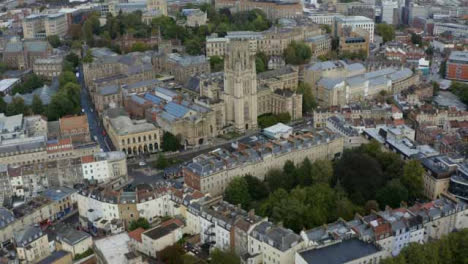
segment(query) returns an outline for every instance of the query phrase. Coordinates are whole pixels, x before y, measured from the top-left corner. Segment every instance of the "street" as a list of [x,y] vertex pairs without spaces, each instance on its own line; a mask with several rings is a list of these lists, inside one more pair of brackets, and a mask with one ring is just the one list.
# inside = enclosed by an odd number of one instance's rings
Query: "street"
[[81,91],[80,96],[81,106],[87,116],[88,120],[91,137],[94,140],[96,137],[102,151],[107,152],[112,150],[112,143],[107,134],[102,132],[106,130],[102,126],[100,120],[97,116],[96,110],[94,111],[89,93],[85,85],[83,72],[81,64],[79,70],[79,75],[78,80],[81,86]]

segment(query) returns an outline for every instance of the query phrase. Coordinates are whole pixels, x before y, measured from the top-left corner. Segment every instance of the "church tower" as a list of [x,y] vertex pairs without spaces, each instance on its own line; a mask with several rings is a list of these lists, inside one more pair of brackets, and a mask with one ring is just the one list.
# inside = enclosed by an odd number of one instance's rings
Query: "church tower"
[[237,39],[230,39],[227,45],[227,51],[224,60],[224,88],[226,112],[226,123],[234,125],[236,131],[241,133],[251,129],[257,129],[257,83],[255,61],[255,51],[250,50],[249,40]]

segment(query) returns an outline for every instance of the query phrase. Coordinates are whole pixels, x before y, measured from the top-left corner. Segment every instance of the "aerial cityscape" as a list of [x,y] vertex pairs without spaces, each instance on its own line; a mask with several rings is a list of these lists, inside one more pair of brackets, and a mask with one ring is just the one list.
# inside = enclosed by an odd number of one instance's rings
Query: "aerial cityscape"
[[1,0],[0,10],[0,263],[9,264],[423,264],[468,263],[468,13],[468,0],[64,0]]

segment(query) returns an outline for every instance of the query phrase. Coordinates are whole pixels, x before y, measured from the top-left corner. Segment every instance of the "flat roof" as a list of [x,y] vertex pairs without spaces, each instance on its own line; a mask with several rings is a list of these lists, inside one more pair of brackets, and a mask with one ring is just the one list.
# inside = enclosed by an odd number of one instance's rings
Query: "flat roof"
[[374,254],[380,251],[375,245],[368,243],[362,241],[356,238],[347,240],[328,246],[316,249],[313,249],[301,252],[300,255],[308,264],[319,263],[335,264],[346,263],[350,261]]
[[11,87],[19,81],[20,80],[16,78],[12,78],[10,79],[4,79],[0,81],[0,92],[3,92]]
[[274,134],[279,133],[286,133],[292,131],[292,127],[286,125],[282,123],[278,123],[274,125],[266,128],[265,127],[264,131]]
[[147,231],[142,234],[154,240],[156,240],[165,236],[169,234],[173,231],[179,228],[178,224],[172,223],[166,226],[160,226],[153,229]]
[[[56,251],[52,253],[49,256],[42,260],[37,263],[40,264],[46,264],[57,263],[55,262],[63,258],[68,255],[71,255],[71,253],[63,250],[59,250],[61,251]],[[71,260],[71,257],[70,258]]]
[[127,233],[122,233],[120,234],[106,237],[95,241],[95,246],[101,253],[103,257],[107,263],[118,264],[126,264],[127,262],[125,255],[130,252],[128,245],[130,239]]

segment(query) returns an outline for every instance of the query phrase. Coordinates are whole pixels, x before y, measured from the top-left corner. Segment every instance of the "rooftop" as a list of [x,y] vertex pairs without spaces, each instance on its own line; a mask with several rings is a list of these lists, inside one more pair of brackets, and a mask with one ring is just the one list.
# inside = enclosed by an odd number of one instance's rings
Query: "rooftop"
[[0,113],[0,134],[16,132],[22,129],[23,125],[23,114],[21,114],[10,116],[6,116],[4,113]]
[[367,256],[374,254],[380,251],[375,245],[361,241],[361,240],[355,238],[353,239],[345,240],[341,242],[328,246],[316,249],[306,250],[298,254],[309,264],[321,263],[334,264],[345,263]]
[[0,92],[3,92],[11,87],[19,81],[20,80],[16,78],[12,78],[10,79],[4,79],[0,81]]
[[468,63],[468,52],[464,51],[453,51],[450,53],[449,60],[451,62],[457,62]]
[[69,226],[65,224],[60,223],[53,226],[49,228],[46,232],[50,230],[50,231],[56,238],[56,240],[67,243],[69,245],[73,246],[77,244],[86,239],[91,238],[91,237],[92,236],[85,232],[77,230],[71,226]]
[[203,55],[196,56],[186,55],[181,55],[177,53],[172,53],[168,55],[168,60],[181,65],[182,66],[188,66],[192,65],[205,63],[208,61],[206,57]]
[[51,187],[44,191],[43,195],[53,201],[59,201],[68,196],[69,196],[74,193],[78,191],[77,190],[66,187]]
[[[55,251],[48,256],[37,263],[38,264],[51,264],[59,262],[57,261],[68,255],[71,255],[71,253],[63,250],[58,250],[60,251]],[[71,257],[70,258],[71,260]]]
[[180,227],[177,225],[178,224],[172,223],[166,226],[162,226],[156,227],[147,231],[141,234],[148,237],[154,240],[156,240],[165,236],[169,234]]
[[15,240],[18,246],[24,247],[28,245],[32,242],[45,235],[39,227],[27,226],[22,229],[16,232],[15,233]]
[[110,118],[110,122],[116,133],[120,135],[124,135],[140,133],[151,131],[155,131],[157,128],[156,126],[150,123],[146,122],[146,120],[133,120],[128,117],[128,116],[119,116],[114,118]]
[[85,115],[77,115],[79,116],[75,116],[63,117],[59,119],[61,133],[71,131],[84,129],[88,130],[88,123],[87,116]]
[[126,264],[127,260],[125,254],[129,253],[130,251],[128,244],[130,240],[127,233],[121,233],[121,234],[110,236],[94,241],[96,249],[100,252],[107,263],[118,264]]

